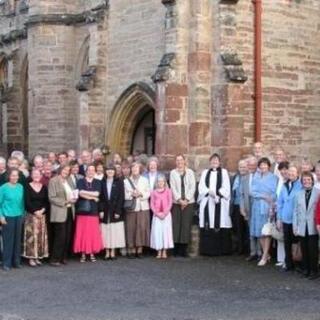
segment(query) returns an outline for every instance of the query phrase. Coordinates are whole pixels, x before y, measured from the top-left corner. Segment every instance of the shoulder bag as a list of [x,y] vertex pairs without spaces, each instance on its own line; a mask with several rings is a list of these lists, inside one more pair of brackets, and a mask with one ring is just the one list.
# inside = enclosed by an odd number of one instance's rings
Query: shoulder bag
[[[126,200],[124,202],[124,209],[128,211],[133,211],[135,209],[136,205],[136,198],[132,198],[134,199]],[[136,189],[133,183],[130,178],[127,178],[127,179],[129,182],[133,190],[137,190]]]

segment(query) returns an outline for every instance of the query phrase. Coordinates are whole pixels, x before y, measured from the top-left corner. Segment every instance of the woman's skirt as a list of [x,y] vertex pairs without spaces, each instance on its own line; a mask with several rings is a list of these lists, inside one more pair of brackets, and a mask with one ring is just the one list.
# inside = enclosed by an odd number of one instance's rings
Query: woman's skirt
[[40,259],[48,257],[48,240],[46,220],[46,216],[42,215],[41,217],[36,217],[35,215],[27,213],[25,220],[24,228],[23,245],[23,249],[22,256],[26,258],[33,259]]
[[144,211],[128,211],[126,214],[126,231],[127,245],[129,248],[140,247],[149,247],[150,241],[150,213],[149,209]]
[[253,237],[259,238],[262,237],[262,229],[264,225],[268,222],[268,213],[263,214],[262,212],[257,211],[253,211],[250,220],[250,236]]
[[114,223],[109,223],[107,224],[103,223],[99,226],[101,226],[102,240],[104,248],[109,249],[123,248],[126,247],[125,238],[125,232],[124,223],[125,222],[122,221]]
[[77,253],[91,254],[98,253],[103,249],[102,239],[100,229],[98,216],[94,216],[78,215],[76,219],[76,224],[74,246],[74,252]]
[[173,204],[172,211],[173,231],[174,243],[185,244],[189,244],[191,236],[191,230],[193,218],[195,211],[195,209],[194,204],[190,204],[182,210],[180,205],[176,204]]
[[171,213],[169,213],[163,220],[157,217],[158,216],[153,216],[151,230],[150,243],[150,247],[156,250],[169,249],[173,248],[174,246],[173,241],[172,220]]

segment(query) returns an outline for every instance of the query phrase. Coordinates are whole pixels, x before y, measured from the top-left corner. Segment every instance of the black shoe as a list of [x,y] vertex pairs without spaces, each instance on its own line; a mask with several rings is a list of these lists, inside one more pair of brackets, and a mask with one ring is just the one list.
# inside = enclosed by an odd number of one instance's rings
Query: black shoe
[[319,274],[317,273],[310,273],[309,278],[308,276],[308,280],[314,280],[318,278],[319,276]]
[[250,262],[255,261],[259,260],[258,259],[258,256],[256,255],[250,255],[250,256],[246,258],[246,261]]
[[128,256],[128,259],[134,259],[137,257],[133,254],[128,254],[127,258]]
[[143,258],[143,256],[140,252],[139,255],[137,252],[136,257],[136,258],[141,259]]

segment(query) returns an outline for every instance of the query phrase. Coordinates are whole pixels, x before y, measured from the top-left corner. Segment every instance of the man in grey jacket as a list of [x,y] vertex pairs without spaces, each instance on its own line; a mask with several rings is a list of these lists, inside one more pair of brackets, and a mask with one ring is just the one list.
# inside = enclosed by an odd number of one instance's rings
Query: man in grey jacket
[[[257,170],[257,159],[253,156],[251,156],[246,159],[247,161],[247,165],[249,173],[247,175],[243,176],[241,181],[240,188],[240,212],[244,217],[247,222],[248,220],[248,226],[250,226],[251,208],[251,202],[250,195],[251,185],[253,177]],[[261,249],[258,238],[250,237],[250,255],[247,259],[247,261],[253,261],[258,260],[261,255]]]

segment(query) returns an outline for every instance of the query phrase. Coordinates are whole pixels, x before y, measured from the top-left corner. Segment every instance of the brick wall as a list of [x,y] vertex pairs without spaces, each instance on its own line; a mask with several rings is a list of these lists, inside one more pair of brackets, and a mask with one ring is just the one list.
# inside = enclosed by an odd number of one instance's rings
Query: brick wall
[[[320,129],[317,125],[320,118],[319,100],[320,46],[319,22],[320,2],[315,0],[308,0],[304,1],[263,1],[262,33],[263,43],[262,51],[263,61],[263,76],[262,80],[263,96],[262,139],[270,152],[274,146],[282,145],[293,158],[311,154],[312,160],[318,160],[320,153],[320,148],[318,141],[320,134]],[[243,115],[242,141],[235,141],[243,143],[242,153],[248,152],[253,139],[253,120],[254,106],[252,97],[253,91],[253,65],[254,61],[253,52],[253,4],[249,1],[240,1],[235,5],[220,5],[219,11],[221,25],[220,44],[222,50],[229,49],[237,52],[243,62],[244,67],[249,79],[245,84],[235,91],[231,89],[232,85],[228,85],[233,94],[227,99],[231,112],[226,111],[230,119],[233,111]]]

